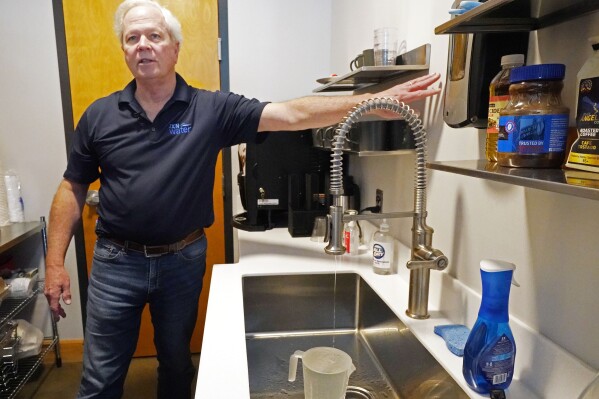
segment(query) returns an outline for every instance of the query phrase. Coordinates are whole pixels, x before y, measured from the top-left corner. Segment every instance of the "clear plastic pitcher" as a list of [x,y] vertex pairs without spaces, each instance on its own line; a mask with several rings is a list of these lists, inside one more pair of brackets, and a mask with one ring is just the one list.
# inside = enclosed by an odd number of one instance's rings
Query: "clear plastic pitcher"
[[330,347],[315,347],[304,352],[299,350],[294,353],[290,358],[289,369],[289,382],[295,381],[297,369],[298,359],[302,359],[304,383],[304,394],[306,399],[341,399],[345,398],[349,377],[355,370],[351,357],[346,353],[338,349]]

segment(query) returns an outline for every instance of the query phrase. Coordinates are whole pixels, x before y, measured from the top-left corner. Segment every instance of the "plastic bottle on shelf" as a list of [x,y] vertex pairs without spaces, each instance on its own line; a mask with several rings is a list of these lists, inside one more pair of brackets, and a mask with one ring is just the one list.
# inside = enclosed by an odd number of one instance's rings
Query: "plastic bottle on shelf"
[[378,231],[375,232],[373,238],[373,270],[375,273],[384,275],[393,273],[394,257],[394,239],[389,233],[389,226],[387,223],[386,219],[383,219]]
[[495,389],[506,389],[511,383],[513,376],[516,353],[516,344],[509,323],[509,314],[508,309],[510,289],[512,284],[518,286],[517,282],[512,278],[516,266],[512,263],[496,260],[485,259],[480,262],[482,285],[482,300],[477,319],[469,335],[464,349],[463,366],[463,375],[469,386],[478,393],[486,394]]
[[[350,255],[357,255],[359,252],[359,240],[360,242],[359,233],[359,229],[357,225],[356,221],[350,221],[344,224],[344,245],[346,249],[346,253]],[[345,213],[349,215],[356,215],[359,213],[355,210],[347,210]]]
[[5,190],[6,190],[6,196],[8,207],[8,211],[10,222],[15,223],[20,223],[24,222],[24,205],[21,193],[21,185],[18,175],[13,171],[10,170],[5,172],[3,177]]
[[513,68],[524,65],[524,54],[512,54],[501,57],[501,70],[492,80],[489,87],[489,95],[488,124],[487,130],[485,152],[487,161],[497,162],[497,142],[499,130],[499,123],[500,111],[505,108],[510,98],[509,92],[510,80],[510,73]]
[[585,62],[577,75],[577,100],[576,125],[578,136],[569,150],[566,167],[594,172],[599,172],[599,129],[596,127],[599,120],[599,36],[590,37],[588,42],[592,45],[593,53]]

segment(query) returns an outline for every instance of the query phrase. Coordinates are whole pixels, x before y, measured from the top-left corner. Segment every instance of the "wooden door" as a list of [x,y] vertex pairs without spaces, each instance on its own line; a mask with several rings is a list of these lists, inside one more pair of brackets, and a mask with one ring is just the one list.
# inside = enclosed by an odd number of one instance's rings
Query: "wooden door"
[[[78,122],[85,109],[96,99],[122,89],[133,78],[126,66],[120,44],[112,30],[114,13],[121,0],[63,0],[63,7],[74,124]],[[177,70],[191,86],[211,90],[220,89],[218,54],[218,7],[217,0],[164,0],[160,2],[171,10],[181,21],[184,38],[177,66]],[[213,196],[215,209],[215,224],[206,231],[209,244],[207,259],[207,269],[200,301],[200,310],[191,346],[192,352],[200,352],[212,265],[225,262],[224,239],[224,208],[222,192],[222,159],[220,155],[217,165]],[[147,305],[142,318],[141,332],[135,356],[155,356],[153,341],[153,330]],[[97,216],[95,208],[86,205],[83,214],[85,244],[89,273],[95,239],[94,227]],[[90,185],[90,189],[99,189],[99,182]]]

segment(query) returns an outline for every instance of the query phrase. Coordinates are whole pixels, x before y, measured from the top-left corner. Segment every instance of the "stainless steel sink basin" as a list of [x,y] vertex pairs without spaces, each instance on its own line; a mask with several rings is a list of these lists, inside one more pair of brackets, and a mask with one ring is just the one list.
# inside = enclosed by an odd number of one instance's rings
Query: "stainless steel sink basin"
[[298,379],[292,383],[287,381],[290,354],[297,350],[305,350],[317,346],[333,346],[346,352],[352,357],[356,370],[350,377],[347,398],[469,398],[465,393],[374,291],[358,274],[350,273],[333,274],[285,275],[267,276],[248,276],[243,278],[243,293],[245,325],[250,393],[252,398],[277,398],[304,399],[302,374],[298,369]]

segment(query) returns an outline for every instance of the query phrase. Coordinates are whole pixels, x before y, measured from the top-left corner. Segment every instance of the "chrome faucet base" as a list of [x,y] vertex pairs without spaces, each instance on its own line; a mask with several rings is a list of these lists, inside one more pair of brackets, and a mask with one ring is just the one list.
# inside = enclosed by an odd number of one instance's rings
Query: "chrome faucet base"
[[346,252],[346,248],[343,245],[343,211],[342,206],[338,205],[331,205],[330,208],[330,212],[328,216],[329,220],[330,231],[329,238],[329,243],[325,249],[325,252],[330,255],[342,255]]
[[428,314],[423,315],[412,313],[408,310],[407,311],[406,309],[405,314],[411,318],[419,320],[425,320],[429,318],[430,318],[430,314],[426,313]]

